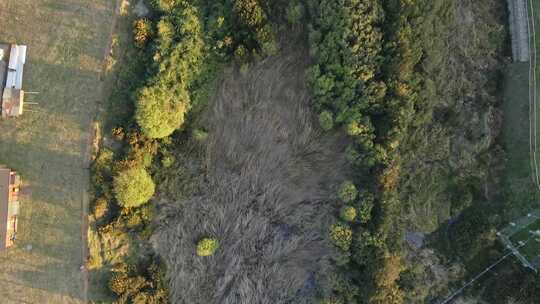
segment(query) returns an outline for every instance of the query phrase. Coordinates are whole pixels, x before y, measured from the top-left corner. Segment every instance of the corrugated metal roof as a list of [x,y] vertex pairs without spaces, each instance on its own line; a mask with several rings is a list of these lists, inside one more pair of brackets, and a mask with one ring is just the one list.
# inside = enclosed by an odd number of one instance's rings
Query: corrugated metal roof
[[2,109],[1,110],[2,117],[17,116],[23,114],[24,92],[22,89],[24,70],[24,66],[26,59],[27,46],[11,44],[13,45],[0,44],[0,49],[4,49],[5,53],[9,52],[9,57],[2,60],[0,60],[0,97]]
[[9,63],[8,68],[14,70],[16,70],[18,66],[19,48],[15,45],[11,45],[11,49]]

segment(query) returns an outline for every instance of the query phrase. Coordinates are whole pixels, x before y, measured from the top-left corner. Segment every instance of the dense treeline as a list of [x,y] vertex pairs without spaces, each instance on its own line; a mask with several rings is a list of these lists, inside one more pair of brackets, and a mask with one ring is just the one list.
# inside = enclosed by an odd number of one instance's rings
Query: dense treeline
[[[467,16],[470,5],[448,0],[430,1],[336,1],[308,1],[310,18],[309,41],[315,62],[308,75],[322,127],[328,130],[334,125],[345,130],[353,142],[347,152],[352,165],[357,173],[357,188],[372,192],[369,196],[375,198],[372,219],[368,224],[348,224],[353,230],[350,262],[344,266],[345,279],[352,288],[335,288],[335,297],[346,303],[356,300],[374,303],[396,303],[425,301],[417,294],[424,294],[422,288],[411,288],[411,272],[404,260],[407,254],[402,243],[404,227],[425,228],[430,222],[433,230],[450,214],[457,214],[472,203],[472,197],[479,195],[478,182],[488,174],[488,165],[485,161],[497,133],[496,129],[478,132],[482,127],[474,124],[475,116],[487,111],[489,128],[496,128],[495,93],[498,72],[493,66],[500,60],[504,35],[495,18],[479,20],[480,33],[463,34],[464,29],[455,33],[460,24],[454,12]],[[465,162],[452,156],[452,150],[467,157]],[[416,214],[415,210],[425,210],[428,206],[434,209],[426,214]],[[482,7],[490,14],[489,4],[474,4]],[[473,240],[464,234],[462,241],[468,244]],[[462,133],[471,134],[464,145]],[[448,204],[453,212],[442,215],[440,211],[449,210]],[[480,73],[492,75],[487,81]],[[447,48],[449,41],[455,48]],[[361,195],[358,204],[364,203]],[[432,201],[436,196],[440,201]]]
[[[337,292],[335,296],[348,303],[354,298],[358,301],[367,299],[371,303],[403,303],[404,296],[398,284],[400,273],[404,268],[400,254],[400,233],[397,216],[400,208],[396,189],[400,173],[400,167],[398,149],[400,141],[412,120],[417,99],[417,82],[421,79],[414,73],[421,56],[421,48],[413,43],[411,25],[407,18],[419,4],[412,4],[407,1],[395,1],[384,6],[380,1],[310,1],[311,22],[309,35],[312,52],[316,63],[310,71],[309,77],[315,96],[321,122],[328,120],[329,112],[332,119],[338,126],[342,126],[353,141],[347,152],[352,165],[358,174],[357,186],[371,192],[367,197],[375,197],[374,216],[371,223],[353,226],[355,235],[351,253],[351,261],[344,268],[352,285],[356,282],[367,282],[359,285],[362,291],[356,296],[349,292]],[[359,204],[371,203],[360,199]]]

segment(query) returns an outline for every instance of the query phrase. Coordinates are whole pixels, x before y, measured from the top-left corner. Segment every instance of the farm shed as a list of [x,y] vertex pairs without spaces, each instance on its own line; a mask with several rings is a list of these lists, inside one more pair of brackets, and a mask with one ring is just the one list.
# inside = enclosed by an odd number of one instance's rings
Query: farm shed
[[0,44],[0,93],[2,117],[14,117],[23,114],[24,92],[22,89],[24,66],[26,61],[26,52],[27,48],[25,45],[7,44]]
[[14,171],[8,168],[2,166],[0,169],[0,251],[3,251],[13,245],[17,230],[19,210],[19,193],[21,181],[20,176]]

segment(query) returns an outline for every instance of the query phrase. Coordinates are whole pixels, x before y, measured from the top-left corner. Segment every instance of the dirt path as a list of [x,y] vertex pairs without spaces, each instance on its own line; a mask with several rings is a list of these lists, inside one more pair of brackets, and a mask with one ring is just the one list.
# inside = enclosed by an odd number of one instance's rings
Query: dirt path
[[[118,17],[123,0],[116,0],[116,3],[113,15],[108,42],[103,55],[102,67],[98,77],[98,81],[103,81],[107,72],[108,67],[108,63],[112,54],[113,37],[117,28]],[[89,195],[87,191],[83,191],[82,208],[82,218],[81,235],[84,245],[82,249],[82,259],[85,264],[89,257],[88,239],[89,219]],[[89,127],[89,136],[84,161],[84,167],[89,171],[93,157],[99,148],[99,125],[95,122],[97,119],[95,116]],[[88,303],[89,275],[87,267],[81,267],[83,275],[83,287],[84,303]],[[108,98],[111,91],[103,86],[101,88],[101,95],[104,100]],[[98,115],[97,106],[96,108],[96,115]]]

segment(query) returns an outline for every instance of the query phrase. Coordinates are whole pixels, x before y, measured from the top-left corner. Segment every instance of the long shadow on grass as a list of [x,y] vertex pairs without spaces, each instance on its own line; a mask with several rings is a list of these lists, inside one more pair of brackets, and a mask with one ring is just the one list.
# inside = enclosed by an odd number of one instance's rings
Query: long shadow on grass
[[82,191],[86,190],[88,176],[83,167],[83,158],[79,155],[72,155],[48,149],[41,140],[28,143],[20,143],[13,140],[7,140],[3,139],[0,148],[0,162],[7,164],[19,172],[23,179],[24,185],[31,187],[31,197],[22,198],[18,246],[24,248],[31,244],[31,253],[39,255],[41,265],[35,270],[30,271],[25,267],[18,267],[14,265],[13,277],[27,286],[46,290],[55,294],[63,294],[80,297],[80,272],[79,268],[82,263],[81,246],[81,209]]

